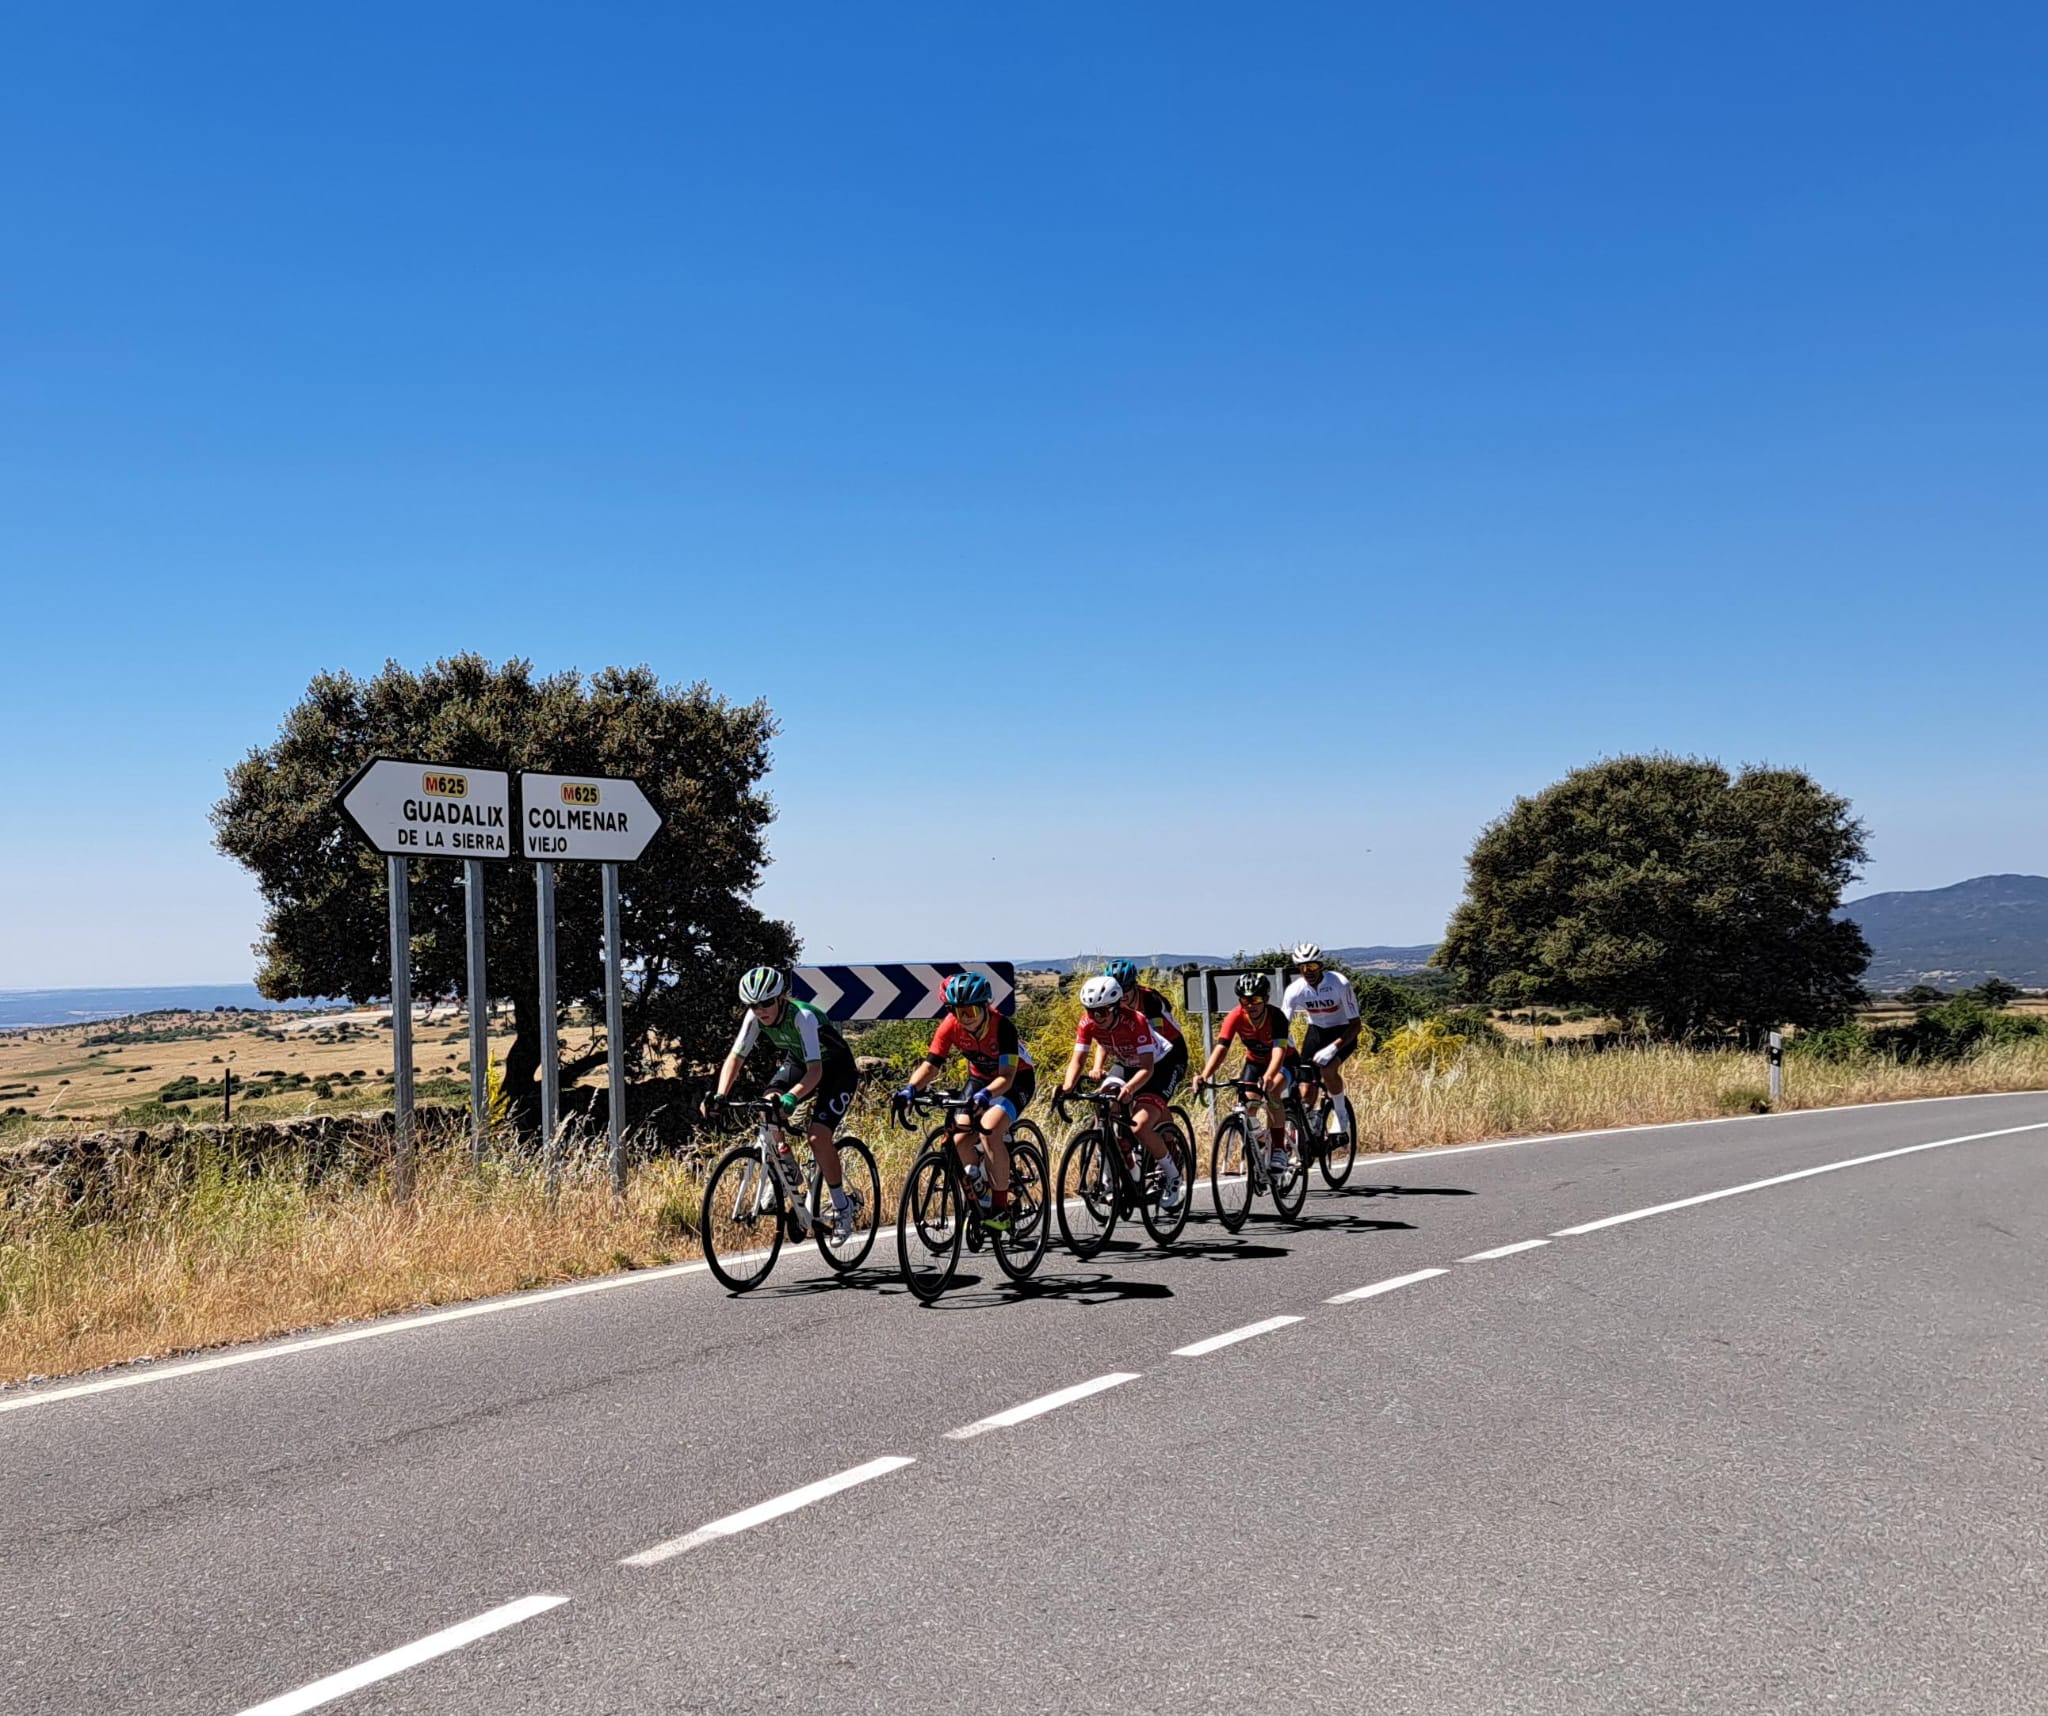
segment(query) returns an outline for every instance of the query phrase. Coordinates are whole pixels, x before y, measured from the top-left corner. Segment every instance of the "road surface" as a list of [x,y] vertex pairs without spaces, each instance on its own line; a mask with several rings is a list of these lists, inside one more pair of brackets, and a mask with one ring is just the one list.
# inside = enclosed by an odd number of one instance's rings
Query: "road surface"
[[0,1710],[37,1716],[729,1712],[1855,1712],[2048,1712],[2048,1096],[2026,1094],[1805,1113],[1363,1159],[1346,1192],[1312,1191],[1302,1224],[1193,1222],[1174,1253],[1119,1246],[1085,1267],[1055,1250],[1035,1292],[1010,1290],[993,1269],[926,1310],[877,1270],[842,1286],[797,1251],[755,1295],[731,1300],[698,1268],[655,1271],[0,1396]]

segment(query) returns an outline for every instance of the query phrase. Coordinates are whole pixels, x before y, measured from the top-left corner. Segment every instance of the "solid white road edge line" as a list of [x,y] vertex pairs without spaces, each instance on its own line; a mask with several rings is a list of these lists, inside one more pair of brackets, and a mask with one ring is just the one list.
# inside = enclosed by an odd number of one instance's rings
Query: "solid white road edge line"
[[1172,1356],[1190,1358],[1202,1356],[1219,1349],[1303,1321],[1298,1315],[1279,1315],[1274,1317],[1196,1342],[1173,1351]]
[[514,1299],[496,1299],[392,1321],[381,1321],[328,1334],[44,1390],[16,1398],[0,1397],[0,1413],[240,1366],[264,1360],[494,1314],[654,1280],[709,1270],[702,1261],[650,1269],[526,1294]]
[[704,1525],[682,1537],[672,1539],[622,1559],[621,1566],[649,1567],[713,1541],[735,1535],[838,1493],[915,1463],[910,1456],[884,1456]]
[[1113,1372],[1032,1400],[946,1433],[946,1439],[962,1440],[969,1439],[997,1429],[1010,1427],[1034,1417],[1137,1379],[1142,1373]]
[[1461,1258],[1459,1262],[1473,1262],[1499,1259],[1551,1244],[1550,1238],[1536,1238],[1500,1246]]
[[1431,1267],[1338,1294],[1325,1300],[1329,1304],[1345,1304],[1384,1294],[1447,1273],[1445,1268]]
[[1914,1144],[1820,1165],[1591,1221],[1555,1231],[1553,1237],[1579,1236],[1633,1221],[1842,1170],[1963,1143],[2010,1136],[2048,1129],[2048,1121]]
[[569,1601],[567,1596],[535,1595],[512,1602],[340,1672],[243,1710],[238,1716],[295,1716],[415,1667],[525,1621]]

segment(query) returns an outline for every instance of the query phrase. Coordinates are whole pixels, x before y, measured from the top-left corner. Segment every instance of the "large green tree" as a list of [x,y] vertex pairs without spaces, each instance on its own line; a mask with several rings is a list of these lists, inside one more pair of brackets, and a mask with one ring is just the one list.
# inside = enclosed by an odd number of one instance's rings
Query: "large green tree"
[[1659,1035],[1681,1039],[1734,1033],[1749,1042],[1782,1023],[1815,1028],[1843,1020],[1855,1006],[1870,951],[1857,925],[1834,916],[1866,853],[1864,831],[1847,804],[1798,770],[1750,767],[1733,776],[1715,761],[1648,755],[1617,758],[1579,769],[1535,797],[1523,798],[1481,833],[1468,860],[1468,892],[1452,918],[1436,961],[1456,972],[1468,997],[1504,1004],[1583,1005],[1638,1022]]
[[[732,1016],[732,980],[748,964],[790,960],[797,946],[790,926],[766,918],[748,902],[766,861],[765,830],[774,810],[760,789],[775,725],[765,704],[736,705],[699,686],[664,686],[648,667],[538,676],[524,660],[493,665],[467,653],[413,672],[394,663],[366,681],[344,673],[320,674],[284,720],[278,738],[237,764],[213,816],[219,848],[255,873],[267,907],[257,982],[265,996],[374,998],[390,993],[385,860],[367,850],[339,810],[335,795],[362,763],[381,754],[471,767],[635,778],[667,817],[662,833],[622,875],[622,951],[627,970],[625,1033],[629,1070],[638,1075],[653,1052],[671,1052],[694,1064],[722,1049]],[[537,1117],[541,1041],[533,866],[495,861],[486,865],[489,990],[514,1005],[515,1033],[503,1074],[520,1118]],[[418,994],[459,994],[466,978],[461,864],[423,860],[409,864],[413,980]],[[597,1001],[603,988],[601,882],[597,865],[557,866],[558,978],[563,1001]],[[572,1077],[601,1060],[601,1051],[564,1068]]]

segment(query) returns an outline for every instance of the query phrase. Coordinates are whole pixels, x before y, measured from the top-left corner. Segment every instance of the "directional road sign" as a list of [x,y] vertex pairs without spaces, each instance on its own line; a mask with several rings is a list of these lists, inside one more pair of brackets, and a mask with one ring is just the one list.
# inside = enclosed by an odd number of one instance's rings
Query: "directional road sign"
[[[1240,1002],[1234,987],[1236,978],[1244,973],[1235,968],[1208,968],[1184,977],[1184,1004],[1189,1013],[1213,1012],[1220,1015],[1229,1013]],[[1286,972],[1268,972],[1271,983],[1270,999],[1277,1003],[1286,982]]]
[[1015,966],[1009,962],[933,963],[912,964],[840,965],[796,968],[792,973],[794,995],[823,1009],[829,1018],[839,1022],[934,1018],[944,1011],[943,986],[948,977],[966,971],[980,972],[990,980],[996,1009],[1005,1014],[1015,1011]]
[[341,792],[342,809],[375,850],[394,856],[474,859],[510,857],[509,777],[505,772],[382,758],[365,765]]
[[522,854],[529,860],[624,862],[636,860],[663,825],[664,820],[634,781],[622,779],[525,773],[520,776]]

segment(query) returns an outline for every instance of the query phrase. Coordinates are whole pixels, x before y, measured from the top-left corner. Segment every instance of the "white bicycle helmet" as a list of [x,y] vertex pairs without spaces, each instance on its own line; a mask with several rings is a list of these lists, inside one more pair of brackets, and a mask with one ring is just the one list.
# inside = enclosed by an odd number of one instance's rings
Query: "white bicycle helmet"
[[787,981],[783,972],[774,967],[758,966],[747,971],[739,981],[738,998],[749,1006],[769,1003],[784,995],[787,989]]
[[1086,1008],[1112,1007],[1120,1004],[1124,998],[1123,988],[1115,979],[1105,974],[1098,974],[1084,982],[1080,994],[1081,1003]]
[[1306,941],[1295,945],[1293,952],[1293,958],[1296,964],[1321,963],[1324,951],[1315,943]]

